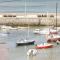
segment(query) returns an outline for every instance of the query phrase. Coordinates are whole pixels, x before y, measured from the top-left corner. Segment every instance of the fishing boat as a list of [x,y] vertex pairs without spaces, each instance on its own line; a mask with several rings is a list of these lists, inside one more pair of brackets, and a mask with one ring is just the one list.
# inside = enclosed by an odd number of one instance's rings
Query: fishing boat
[[16,42],[16,46],[20,46],[29,45],[34,45],[35,40],[34,42],[34,40],[24,40]]
[[53,44],[46,43],[37,45],[36,44],[36,48],[39,49],[48,48],[52,48],[53,46]]

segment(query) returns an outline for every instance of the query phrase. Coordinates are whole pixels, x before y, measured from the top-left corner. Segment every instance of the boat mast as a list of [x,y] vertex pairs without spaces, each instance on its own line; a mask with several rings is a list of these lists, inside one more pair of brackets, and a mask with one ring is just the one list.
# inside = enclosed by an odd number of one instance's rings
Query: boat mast
[[27,19],[28,19],[27,15],[27,11],[26,6],[27,8],[26,0],[25,1],[25,20],[27,21],[28,27],[28,32],[27,30],[28,34],[27,32],[27,38],[29,38],[29,24]]
[[56,31],[57,29],[57,11],[58,3],[56,3]]

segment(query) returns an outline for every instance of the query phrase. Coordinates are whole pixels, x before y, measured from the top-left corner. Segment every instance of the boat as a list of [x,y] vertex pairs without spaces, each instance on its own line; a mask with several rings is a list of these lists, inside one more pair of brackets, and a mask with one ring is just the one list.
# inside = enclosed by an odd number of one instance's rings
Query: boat
[[16,45],[19,46],[31,45],[35,45],[34,44],[35,41],[33,40],[24,40],[16,42]]
[[58,34],[58,31],[55,29],[50,28],[46,28],[42,30],[38,29],[34,29],[36,30],[32,32],[35,34]]
[[3,34],[10,34],[10,30],[12,27],[11,26],[1,25],[0,28],[0,33]]
[[27,56],[35,56],[37,54],[37,50],[35,49],[29,49],[27,52]]
[[41,29],[40,34],[58,34],[58,31],[55,29],[49,28],[47,28],[42,30]]
[[42,49],[45,48],[43,49],[48,48],[52,48],[53,46],[53,44],[46,43],[37,45],[36,46],[35,48],[38,49]]
[[56,42],[57,40],[60,41],[60,35],[49,35],[47,38],[47,42]]
[[36,29],[32,32],[35,34],[40,34],[40,29]]
[[[36,40],[33,40],[29,39],[29,30],[29,22],[28,24],[27,33],[27,37],[25,38],[28,38],[28,39],[24,39],[21,41],[17,41],[16,44],[18,46],[22,46],[29,45],[33,45],[35,41]],[[26,21],[27,19],[26,16],[27,18],[26,11],[26,1],[25,3],[25,17]]]
[[42,30],[41,29],[40,34],[49,34],[49,28],[46,28]]
[[58,34],[58,31],[55,29],[50,29],[50,34]]
[[[60,35],[57,34],[53,35],[52,34],[47,37],[47,42],[53,42],[60,41]],[[56,28],[55,26],[56,32],[60,30],[58,29],[57,28],[57,2],[56,5]]]

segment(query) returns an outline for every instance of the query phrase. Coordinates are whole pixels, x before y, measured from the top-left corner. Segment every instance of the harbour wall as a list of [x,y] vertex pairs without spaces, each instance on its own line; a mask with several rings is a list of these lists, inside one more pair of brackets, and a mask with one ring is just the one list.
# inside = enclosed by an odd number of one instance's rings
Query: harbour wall
[[[0,13],[0,24],[13,25],[29,25],[27,24],[32,25],[55,25],[58,24],[56,25],[60,26],[60,12],[59,14],[58,12],[56,17],[56,13]],[[58,23],[56,23],[56,22],[57,22]]]

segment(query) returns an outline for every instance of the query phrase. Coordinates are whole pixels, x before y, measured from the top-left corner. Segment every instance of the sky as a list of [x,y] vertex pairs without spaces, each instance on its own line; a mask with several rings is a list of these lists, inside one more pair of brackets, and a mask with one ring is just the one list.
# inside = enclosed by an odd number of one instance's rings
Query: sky
[[[60,12],[60,0],[0,0],[0,12],[24,12],[25,11],[25,7],[26,7],[26,11],[29,12],[55,12],[56,10],[56,1],[58,4],[58,12]],[[25,5],[25,3],[26,3],[26,4]]]

